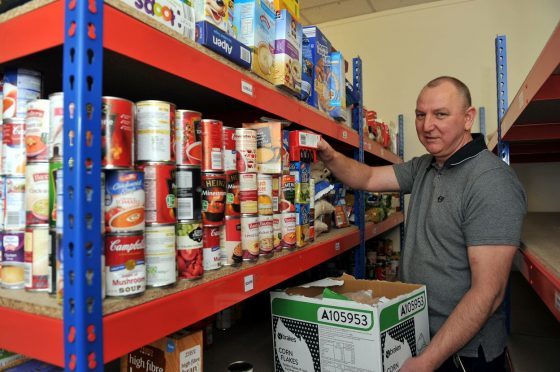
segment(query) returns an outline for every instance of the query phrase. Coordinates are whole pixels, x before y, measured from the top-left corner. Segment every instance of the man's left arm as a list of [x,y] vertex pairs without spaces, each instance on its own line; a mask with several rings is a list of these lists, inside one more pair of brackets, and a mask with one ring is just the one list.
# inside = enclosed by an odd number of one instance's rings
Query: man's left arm
[[489,318],[498,308],[503,300],[506,289],[512,263],[517,247],[508,245],[484,245],[482,246],[469,246],[468,251],[468,256],[471,269],[471,287],[462,298],[446,321],[420,356],[409,359],[401,368],[401,372],[412,371],[418,372],[435,370],[447,359],[460,349],[476,335]]

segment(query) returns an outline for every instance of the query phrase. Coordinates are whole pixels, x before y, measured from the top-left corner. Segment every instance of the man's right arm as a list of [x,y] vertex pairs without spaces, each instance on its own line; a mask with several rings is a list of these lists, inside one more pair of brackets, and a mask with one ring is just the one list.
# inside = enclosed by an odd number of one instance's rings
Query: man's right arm
[[364,190],[373,192],[386,191],[399,191],[399,184],[392,166],[382,166],[372,167],[359,162],[344,155],[336,151],[325,141],[321,140],[318,147],[319,151],[319,157],[338,180],[356,190]]

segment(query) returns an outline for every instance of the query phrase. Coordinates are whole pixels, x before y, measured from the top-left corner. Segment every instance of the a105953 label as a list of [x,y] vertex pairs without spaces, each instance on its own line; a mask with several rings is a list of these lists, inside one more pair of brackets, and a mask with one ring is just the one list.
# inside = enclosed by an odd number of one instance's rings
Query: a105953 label
[[410,299],[399,304],[398,311],[398,319],[401,320],[421,311],[425,307],[426,303],[425,298],[425,293],[423,292],[417,296]]
[[371,312],[332,307],[319,307],[317,311],[317,319],[319,323],[331,324],[344,327],[363,330],[369,330],[373,325],[373,320]]

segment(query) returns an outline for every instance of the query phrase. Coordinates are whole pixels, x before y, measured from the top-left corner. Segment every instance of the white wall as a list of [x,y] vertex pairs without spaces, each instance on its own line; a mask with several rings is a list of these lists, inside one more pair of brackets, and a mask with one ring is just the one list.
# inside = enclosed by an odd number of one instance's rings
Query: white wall
[[524,186],[528,196],[528,210],[532,212],[560,212],[560,163],[535,163],[533,164],[514,164],[513,167]]

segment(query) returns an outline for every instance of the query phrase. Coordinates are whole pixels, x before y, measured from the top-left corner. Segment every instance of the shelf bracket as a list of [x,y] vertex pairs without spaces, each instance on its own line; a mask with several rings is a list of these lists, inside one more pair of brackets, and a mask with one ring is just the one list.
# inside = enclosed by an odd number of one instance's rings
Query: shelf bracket
[[509,146],[503,141],[502,132],[502,124],[503,118],[508,108],[508,96],[507,73],[507,60],[506,37],[505,35],[498,35],[495,40],[496,70],[497,108],[498,126],[498,156],[509,165]]

